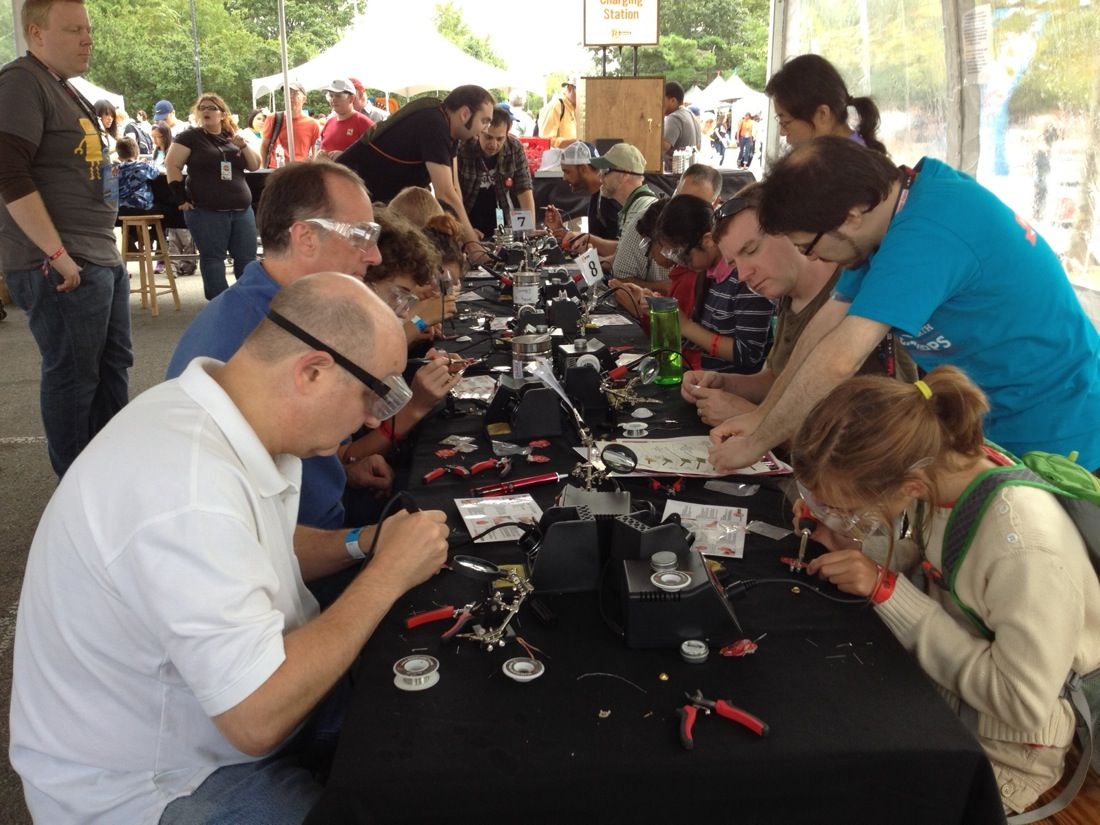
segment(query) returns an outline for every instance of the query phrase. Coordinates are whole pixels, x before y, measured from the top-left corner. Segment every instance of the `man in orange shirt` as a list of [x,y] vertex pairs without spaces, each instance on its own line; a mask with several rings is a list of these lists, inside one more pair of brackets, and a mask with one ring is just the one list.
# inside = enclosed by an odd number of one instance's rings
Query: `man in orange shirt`
[[263,165],[267,168],[277,168],[277,146],[282,146],[284,161],[309,159],[321,133],[320,125],[312,118],[303,114],[302,110],[306,95],[306,91],[303,85],[296,81],[289,84],[290,115],[293,119],[294,151],[290,151],[288,141],[288,131],[286,123],[286,112],[279,112],[265,120],[260,152]]
[[753,158],[755,148],[754,131],[754,120],[750,113],[746,112],[739,124],[737,132],[737,138],[739,147],[738,168],[748,168]]

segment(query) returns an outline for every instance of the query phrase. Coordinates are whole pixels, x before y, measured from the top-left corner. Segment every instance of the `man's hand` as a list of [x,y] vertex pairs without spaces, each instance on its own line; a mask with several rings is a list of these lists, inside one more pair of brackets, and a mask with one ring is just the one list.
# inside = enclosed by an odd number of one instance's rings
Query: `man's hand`
[[440,358],[434,349],[428,352],[427,357],[431,360],[419,368],[413,378],[411,388],[413,393],[409,406],[419,410],[428,411],[451,390],[461,379],[461,373],[452,374],[449,359],[444,353]]
[[66,253],[52,263],[52,268],[62,277],[62,283],[55,287],[56,291],[62,293],[72,292],[81,285],[81,267]]
[[750,466],[759,460],[768,449],[759,445],[753,437],[758,423],[758,410],[751,413],[745,414],[729,419],[713,429],[710,434],[712,445],[709,454],[709,462],[721,472],[729,473],[742,468]]
[[365,569],[391,576],[403,586],[403,592],[421,583],[437,573],[446,561],[449,530],[446,524],[446,514],[442,511],[435,510],[413,513],[401,511],[383,521],[374,559]]
[[381,454],[369,454],[360,459],[350,458],[344,466],[348,484],[353,487],[374,489],[380,492],[388,492],[392,486],[395,475],[393,469]]
[[418,315],[429,325],[434,325],[454,316],[457,310],[456,297],[452,295],[441,297],[437,294],[424,298],[412,306],[409,312],[409,316]]
[[695,403],[699,417],[705,423],[713,427],[721,424],[730,418],[754,411],[758,406],[736,394],[719,389],[697,386],[691,391],[695,397]]
[[564,224],[562,220],[560,211],[552,204],[545,207],[544,219],[544,223],[546,227],[554,236],[560,240],[560,236],[565,232]]
[[692,370],[684,373],[682,378],[681,389],[682,398],[689,403],[695,404],[697,399],[695,388],[709,388],[724,389],[724,375],[713,371]]
[[830,582],[844,592],[866,598],[870,597],[877,587],[881,573],[879,566],[858,549],[845,549],[827,553],[812,560],[806,568],[807,575],[816,575]]

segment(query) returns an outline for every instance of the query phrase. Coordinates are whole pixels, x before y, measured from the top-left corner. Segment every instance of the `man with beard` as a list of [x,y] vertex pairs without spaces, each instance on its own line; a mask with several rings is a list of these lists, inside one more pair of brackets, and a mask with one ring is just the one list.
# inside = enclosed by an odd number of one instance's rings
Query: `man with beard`
[[[598,152],[586,142],[578,141],[564,148],[560,162],[563,179],[573,193],[590,193],[588,212],[588,232],[592,235],[610,240],[617,240],[619,205],[611,199],[602,197],[600,190],[600,178],[598,170],[591,165],[592,158],[598,157]],[[560,210],[552,204],[546,207],[545,224],[560,242],[566,233]]]
[[711,462],[721,471],[749,465],[765,451],[791,436],[815,403],[853,373],[891,329],[921,369],[949,363],[964,370],[987,395],[992,406],[984,429],[990,439],[1017,454],[1035,449],[1062,454],[1078,453],[1080,463],[1091,470],[1100,466],[1100,337],[1081,307],[1055,253],[1027,222],[974,180],[934,159],[924,158],[912,169],[896,166],[888,158],[845,139],[828,137],[806,142],[777,163],[765,181],[758,217],[764,233],[787,235],[803,255],[845,266],[832,298],[810,322],[785,369],[758,410],[730,419],[712,432]]

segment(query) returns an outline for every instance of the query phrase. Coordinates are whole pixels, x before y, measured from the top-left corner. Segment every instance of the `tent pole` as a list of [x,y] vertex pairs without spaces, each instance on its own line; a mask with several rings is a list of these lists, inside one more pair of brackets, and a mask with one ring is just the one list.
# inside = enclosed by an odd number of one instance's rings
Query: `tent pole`
[[278,16],[281,60],[282,64],[285,116],[287,134],[288,162],[295,160],[294,125],[290,102],[290,86],[289,88],[287,41],[285,15],[285,0],[278,0]]
[[193,53],[193,64],[194,68],[197,93],[197,97],[202,97],[202,83],[200,62],[195,0],[190,0],[190,12]]

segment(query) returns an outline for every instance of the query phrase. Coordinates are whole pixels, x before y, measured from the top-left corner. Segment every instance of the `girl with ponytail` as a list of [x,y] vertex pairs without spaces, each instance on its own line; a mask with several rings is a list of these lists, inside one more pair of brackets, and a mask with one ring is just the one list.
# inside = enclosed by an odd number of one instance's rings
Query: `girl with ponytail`
[[[765,94],[772,98],[780,133],[792,147],[821,136],[834,136],[851,139],[875,151],[886,154],[886,146],[875,136],[881,119],[876,103],[869,97],[852,97],[837,69],[827,59],[815,54],[805,54],[791,59],[770,79],[765,88]],[[854,131],[848,124],[848,107],[854,108],[860,118],[858,128]]]
[[[989,408],[984,395],[957,367],[940,366],[914,385],[879,377],[857,377],[842,384],[815,406],[793,442],[792,459],[803,499],[820,523],[813,536],[828,550],[809,564],[805,572],[828,580],[842,590],[868,599],[884,622],[956,709],[966,704],[978,712],[977,735],[993,765],[1006,812],[1023,811],[1060,778],[1074,731],[1074,713],[1060,693],[1069,672],[1088,673],[1100,666],[1100,585],[1078,530],[1055,497],[1040,488],[1002,485],[977,519],[972,543],[954,572],[955,601],[941,575],[945,528],[955,503],[981,475],[999,465],[1016,463],[983,440],[982,418]],[[891,532],[885,552],[871,538],[876,531],[893,526],[908,517],[910,537]],[[964,603],[985,626],[984,632],[959,605]]]

